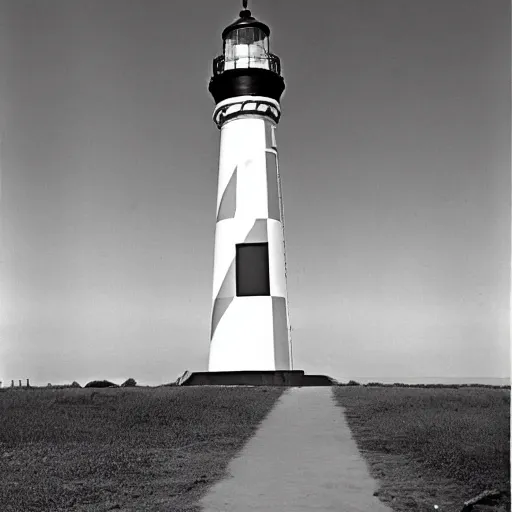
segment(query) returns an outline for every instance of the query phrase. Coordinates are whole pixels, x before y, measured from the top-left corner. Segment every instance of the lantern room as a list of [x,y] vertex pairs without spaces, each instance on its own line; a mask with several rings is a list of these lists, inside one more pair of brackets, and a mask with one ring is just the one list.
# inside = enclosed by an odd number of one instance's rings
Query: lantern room
[[240,18],[236,22],[225,29],[223,33],[223,44],[224,70],[233,69],[242,67],[246,68],[253,67],[269,69],[269,35],[270,31],[268,27],[251,16],[249,10],[245,10],[240,13]]
[[269,38],[270,30],[268,26],[251,15],[251,11],[247,9],[247,2],[244,0],[243,5],[244,9],[239,13],[239,18],[224,29],[222,33],[223,47],[222,54],[213,59],[213,75],[210,81],[209,89],[217,103],[231,97],[246,95],[253,95],[266,96],[278,101],[285,87],[281,72],[280,58],[270,52]]
[[268,26],[253,17],[250,10],[244,9],[239,13],[240,18],[224,29],[222,34],[223,44],[223,54],[214,60],[214,75],[228,70],[244,68],[255,68],[266,69],[274,72],[280,75],[280,65],[278,57],[270,53],[269,42],[270,30]]

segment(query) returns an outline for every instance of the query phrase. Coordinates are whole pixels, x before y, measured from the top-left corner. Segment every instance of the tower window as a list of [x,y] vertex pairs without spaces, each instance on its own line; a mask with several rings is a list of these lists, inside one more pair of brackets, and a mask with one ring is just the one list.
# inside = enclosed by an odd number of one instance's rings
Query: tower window
[[264,243],[258,243],[236,244],[236,292],[237,296],[270,296],[269,259],[268,242]]

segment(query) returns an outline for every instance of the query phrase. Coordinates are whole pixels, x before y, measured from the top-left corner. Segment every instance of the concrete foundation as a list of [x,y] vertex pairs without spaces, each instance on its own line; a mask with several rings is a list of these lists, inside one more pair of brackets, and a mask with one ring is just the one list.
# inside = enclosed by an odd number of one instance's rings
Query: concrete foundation
[[221,386],[238,386],[242,385],[253,386],[282,386],[291,387],[314,386],[331,386],[336,384],[336,381],[330,377],[322,375],[305,375],[304,371],[300,370],[278,370],[276,371],[249,371],[201,372],[186,372],[183,376],[178,379],[177,384],[187,386],[202,386],[206,385]]

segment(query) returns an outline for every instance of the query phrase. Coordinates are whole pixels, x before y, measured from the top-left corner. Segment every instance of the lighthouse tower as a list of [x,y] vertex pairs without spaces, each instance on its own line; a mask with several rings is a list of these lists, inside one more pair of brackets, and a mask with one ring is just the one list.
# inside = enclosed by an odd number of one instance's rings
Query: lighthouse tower
[[285,87],[279,58],[269,51],[269,27],[252,16],[244,0],[240,17],[222,32],[223,54],[213,59],[213,74],[208,87],[216,103],[213,119],[220,131],[220,149],[216,221],[209,363],[209,372],[271,371],[292,369],[291,343],[288,313],[283,213],[276,141],[276,128],[281,114],[280,99]]

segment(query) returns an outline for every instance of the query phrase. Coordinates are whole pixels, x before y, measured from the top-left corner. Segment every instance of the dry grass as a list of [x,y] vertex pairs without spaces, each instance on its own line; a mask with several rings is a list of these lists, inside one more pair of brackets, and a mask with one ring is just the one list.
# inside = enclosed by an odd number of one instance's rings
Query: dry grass
[[[164,388],[33,390],[10,390],[0,394],[0,508],[2,512],[59,511],[198,511],[197,502],[211,484],[224,476],[228,462],[245,443],[274,405],[285,388],[255,388],[172,387]],[[509,456],[510,390],[475,388],[447,389],[377,388],[358,387],[333,387],[336,400],[345,410],[353,434],[373,476],[380,480],[379,497],[397,512],[434,511],[434,503],[440,512],[459,512],[465,500],[488,488],[510,489]],[[495,510],[511,510],[509,493],[508,500]]]
[[2,512],[57,511],[101,511],[105,510],[142,511],[196,511],[198,500],[211,484],[224,476],[228,462],[254,432],[285,388],[215,388],[169,387],[165,388],[35,390],[0,392],[0,500]]
[[380,480],[379,498],[397,511],[434,511],[434,504],[439,506],[439,512],[460,512],[464,501],[487,489],[499,488],[508,494],[499,506],[491,510],[510,510],[510,390],[481,388],[441,389],[334,387],[335,399],[345,410],[352,433],[369,466],[371,474]]

